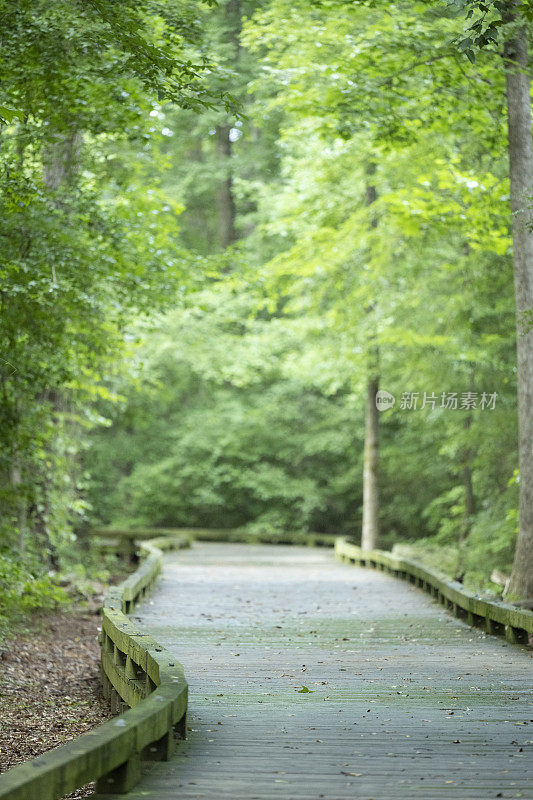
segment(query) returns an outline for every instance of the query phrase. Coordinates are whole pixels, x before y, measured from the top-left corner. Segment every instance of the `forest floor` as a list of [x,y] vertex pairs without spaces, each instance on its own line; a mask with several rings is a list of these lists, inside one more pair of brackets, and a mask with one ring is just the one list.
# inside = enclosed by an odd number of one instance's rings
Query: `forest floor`
[[[86,732],[112,716],[107,702],[103,697],[99,673],[100,653],[97,633],[102,620],[99,615],[67,610],[40,616],[30,623],[30,629],[20,636],[5,643],[0,651],[0,703],[2,710],[2,725],[0,729],[0,772],[64,743]],[[71,794],[69,798],[86,798],[92,793],[92,784]]]

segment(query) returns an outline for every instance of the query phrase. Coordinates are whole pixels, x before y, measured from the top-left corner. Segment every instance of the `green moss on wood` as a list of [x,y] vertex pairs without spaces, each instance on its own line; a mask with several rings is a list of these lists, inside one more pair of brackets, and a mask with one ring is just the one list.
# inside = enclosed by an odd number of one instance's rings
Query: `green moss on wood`
[[[110,590],[104,602],[102,632],[102,663],[104,690],[131,707],[121,715],[76,739],[37,758],[12,768],[0,776],[0,800],[55,800],[96,779],[99,791],[121,793],[130,790],[140,778],[140,753],[156,742],[159,749],[186,715],[188,690],[182,666],[151,637],[145,634],[122,612],[127,604],[133,604],[142,593],[155,582],[161,568],[161,550],[153,542],[140,545],[144,559],[137,571],[119,586]],[[183,546],[183,537],[173,538],[164,541],[165,549]]]
[[383,567],[392,574],[403,577],[421,586],[430,593],[441,598],[455,615],[461,618],[466,617],[469,625],[482,625],[488,631],[496,635],[505,635],[509,641],[517,643],[527,643],[528,634],[533,634],[533,612],[521,609],[506,603],[486,600],[466,589],[458,582],[449,580],[446,576],[417,562],[398,558],[384,551],[372,551],[363,553],[359,547],[348,542],[344,539],[338,538],[335,543],[335,554],[344,561],[363,566]]

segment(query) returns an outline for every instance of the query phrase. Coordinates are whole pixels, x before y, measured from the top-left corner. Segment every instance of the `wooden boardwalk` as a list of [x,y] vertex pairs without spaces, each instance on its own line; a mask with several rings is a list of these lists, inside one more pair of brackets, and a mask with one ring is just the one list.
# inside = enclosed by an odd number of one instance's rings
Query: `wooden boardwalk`
[[230,544],[195,544],[192,549],[167,555],[161,583],[133,616],[183,663],[190,686],[189,735],[171,762],[155,764],[128,798],[168,798],[258,800],[302,800],[354,798],[365,800],[533,798],[533,667],[531,651],[472,629],[448,615],[422,591],[384,574],[335,562],[332,551],[291,547]]

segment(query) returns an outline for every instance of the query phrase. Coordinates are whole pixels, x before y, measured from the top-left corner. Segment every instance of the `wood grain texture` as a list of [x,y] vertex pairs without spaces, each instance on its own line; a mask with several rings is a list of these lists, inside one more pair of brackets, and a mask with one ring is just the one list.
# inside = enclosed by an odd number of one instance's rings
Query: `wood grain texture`
[[184,665],[190,688],[188,739],[169,762],[155,765],[127,797],[137,800],[144,798],[222,798],[302,800],[356,798],[366,800],[435,799],[533,798],[533,688],[531,651],[466,626],[417,588],[383,573],[335,562],[331,551],[292,547],[196,543],[191,550],[165,556],[163,576],[150,599],[139,606],[134,618]]

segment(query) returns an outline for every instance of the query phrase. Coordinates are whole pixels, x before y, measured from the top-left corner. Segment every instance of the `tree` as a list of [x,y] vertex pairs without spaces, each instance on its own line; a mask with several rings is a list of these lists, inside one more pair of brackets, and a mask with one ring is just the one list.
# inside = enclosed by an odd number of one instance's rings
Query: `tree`
[[[377,405],[377,396],[379,388],[379,351],[376,334],[373,334],[368,348],[368,371],[366,393],[363,483],[363,502],[361,544],[362,550],[371,550],[377,548],[379,537],[379,479],[378,475],[379,455],[379,413]],[[366,207],[371,207],[377,200],[376,188],[372,180],[376,170],[376,163],[371,160],[366,170],[367,178],[365,197]],[[372,315],[377,299],[368,306],[368,313]],[[370,223],[373,227],[377,227],[377,218],[373,217]]]
[[528,70],[528,50],[526,21],[521,15],[521,4],[513,1],[507,4],[505,20],[513,27],[505,42],[504,55],[507,105],[511,208],[513,219],[513,246],[517,327],[519,450],[520,489],[519,530],[512,573],[507,594],[526,598],[533,597],[533,346],[533,215],[531,209],[531,200],[533,193],[533,155],[530,80]]
[[192,109],[230,105],[218,90],[209,89],[202,79],[212,66],[201,50],[201,32],[196,22],[196,5],[185,2],[78,2],[6,2],[2,9],[1,169],[2,255],[0,298],[2,312],[0,382],[2,536],[0,557],[24,560],[26,569],[39,573],[48,565],[55,568],[71,546],[73,525],[79,526],[87,510],[76,458],[82,433],[99,421],[93,410],[95,397],[112,396],[101,380],[124,351],[124,325],[129,316],[162,306],[184,280],[185,260],[175,241],[176,208],[136,180],[144,163],[155,167],[157,134],[149,115],[155,97]]
[[[245,28],[245,42],[264,59],[265,78],[253,88],[284,114],[280,142],[284,149],[283,181],[271,188],[280,197],[262,212],[270,215],[262,230],[283,230],[286,242],[264,273],[295,308],[297,294],[314,296],[313,311],[326,314],[360,345],[368,324],[360,312],[377,293],[382,307],[377,316],[382,380],[401,388],[399,367],[416,380],[421,390],[434,378],[452,385],[458,381],[464,394],[472,389],[472,363],[476,363],[474,394],[497,377],[503,404],[512,404],[512,385],[500,354],[512,359],[512,339],[505,329],[511,313],[509,290],[502,281],[509,280],[509,219],[500,203],[505,194],[505,146],[502,108],[504,73],[490,56],[484,55],[472,66],[466,51],[451,44],[462,32],[462,18],[452,9],[438,9],[423,3],[319,3],[278,2],[261,9]],[[411,484],[404,484],[408,499],[420,512],[419,522],[458,542],[465,533],[477,541],[483,521],[488,530],[486,507],[488,486],[494,486],[494,538],[485,549],[508,553],[512,534],[512,447],[497,435],[496,414],[491,421],[476,413],[468,425],[468,412],[447,420],[443,409],[430,417],[433,433],[411,420],[409,424],[448,473],[443,485],[435,481],[435,505],[418,506],[418,491],[427,485],[428,457],[420,455],[421,475],[414,465]],[[356,273],[364,262],[363,245],[368,237],[361,225],[361,210],[357,198],[343,189],[346,175],[358,186],[362,156],[370,143],[378,148],[383,196],[378,202],[384,234],[377,232],[371,270]],[[405,507],[398,499],[398,484],[403,474],[401,441],[393,449],[386,434],[399,430],[407,443],[407,425],[394,426],[392,413],[383,416],[383,447],[392,464],[382,457],[384,542],[391,540],[392,509],[403,516]],[[497,468],[487,448],[495,436],[505,456]],[[512,412],[502,411],[507,432],[513,434]],[[494,306],[496,275],[503,301]],[[354,382],[360,379],[363,365],[354,363]],[[313,149],[309,141],[313,134],[321,142]],[[300,149],[295,143],[299,137],[306,143]],[[473,514],[474,492],[479,498]]]
[[476,49],[503,47],[503,62],[505,74],[510,188],[510,203],[512,215],[514,273],[516,316],[518,380],[518,441],[520,481],[519,526],[512,572],[507,592],[509,597],[530,598],[533,594],[533,454],[531,450],[533,435],[533,329],[532,325],[533,301],[533,220],[530,206],[533,193],[533,161],[531,95],[528,52],[528,24],[533,18],[533,6],[529,0],[491,0],[487,3],[476,0],[458,0],[454,3],[467,12],[465,18],[471,22],[465,35],[458,44],[473,62]]
[[167,313],[158,326],[145,333],[144,340],[131,365],[131,381],[125,380],[120,388],[125,401],[119,409],[102,402],[101,411],[110,415],[113,425],[93,436],[84,462],[93,475],[91,495],[100,522],[136,525],[236,528],[282,538],[285,531],[339,531],[350,525],[361,495],[353,477],[361,468],[349,392],[346,385],[331,393],[323,367],[324,351],[316,337],[324,327],[319,320],[253,314],[258,298],[242,289],[235,293],[225,280],[197,294],[191,294],[180,309]]

